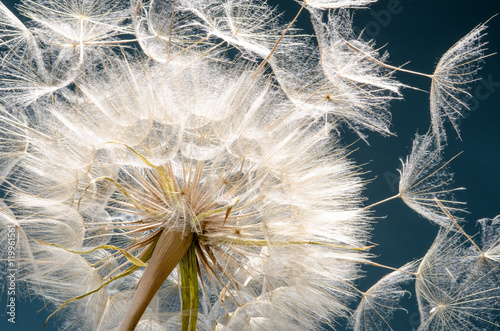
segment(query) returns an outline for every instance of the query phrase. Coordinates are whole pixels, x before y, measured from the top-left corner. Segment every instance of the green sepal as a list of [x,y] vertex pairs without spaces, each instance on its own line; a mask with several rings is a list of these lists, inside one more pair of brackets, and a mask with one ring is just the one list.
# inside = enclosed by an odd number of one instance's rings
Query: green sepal
[[128,261],[135,265],[139,267],[146,267],[148,263],[145,263],[128,252],[127,251],[112,245],[102,245],[93,249],[86,251],[76,251],[68,249],[65,248],[57,244],[51,243],[45,243],[41,241],[37,240],[40,243],[44,245],[53,246],[60,248],[68,252],[78,254],[87,254],[98,250],[105,249],[117,250],[125,256]]
[[[97,292],[112,282],[119,279],[127,276],[141,268],[138,265],[134,264],[119,274],[115,276],[111,277],[105,281],[97,288],[86,293],[82,295],[71,298],[64,302],[64,303],[48,316],[43,327],[41,328],[45,328],[50,318],[56,314],[60,310],[70,303],[77,300],[82,299],[92,294]],[[146,265],[146,262],[149,261],[152,256],[154,249],[155,249],[157,240],[151,244],[143,253],[139,259],[143,265]],[[56,246],[62,248],[62,247],[56,244],[46,244],[41,242],[42,244]]]
[[195,240],[179,263],[181,275],[182,297],[182,322],[181,331],[196,331],[198,316],[199,294],[199,289],[197,273],[198,267],[196,253],[196,240]]

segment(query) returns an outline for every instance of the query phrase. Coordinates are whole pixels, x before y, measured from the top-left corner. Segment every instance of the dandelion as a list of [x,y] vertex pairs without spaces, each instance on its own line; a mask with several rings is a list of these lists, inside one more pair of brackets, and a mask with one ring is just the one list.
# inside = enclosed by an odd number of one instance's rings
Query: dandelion
[[[28,107],[8,111],[27,122],[3,120],[10,125],[9,139],[19,144],[29,143],[16,167],[6,179],[13,188],[8,199],[23,231],[27,233],[34,271],[23,279],[33,291],[51,303],[53,318],[63,317],[63,327],[79,326],[89,329],[130,328],[156,325],[164,328],[207,329],[226,327],[230,329],[311,329],[345,314],[353,291],[350,285],[358,276],[357,259],[364,256],[369,222],[360,206],[362,183],[346,152],[321,133],[323,128],[292,111],[294,107],[263,73],[256,75],[253,65],[244,62],[227,64],[193,56],[197,49],[190,54],[177,54],[175,61],[154,63],[131,58],[127,54],[100,58],[98,70],[88,66],[79,69],[71,82],[47,95],[37,95]],[[9,118],[9,112],[4,108],[2,118]]]
[[[38,232],[31,234],[33,239],[46,244],[57,244],[57,248],[32,248],[37,255],[61,253],[60,259],[102,244],[120,247],[137,257],[133,260],[116,254],[93,263],[93,281],[79,295],[95,290],[117,278],[128,277],[137,266],[137,259],[148,263],[127,313],[123,328],[133,327],[167,276],[180,264],[180,285],[185,300],[185,286],[196,286],[207,295],[214,292],[217,297],[205,297],[209,306],[230,311],[235,304],[239,307],[234,316],[213,317],[212,325],[241,323],[237,316],[246,319],[245,309],[262,309],[261,326],[278,327],[271,316],[280,315],[291,323],[284,327],[280,318],[280,329],[300,325],[310,328],[319,321],[328,322],[330,316],[343,314],[349,289],[345,287],[357,274],[354,258],[359,247],[363,247],[367,224],[359,205],[360,181],[341,150],[329,155],[322,135],[306,122],[291,118],[281,104],[268,102],[279,97],[266,88],[266,81],[250,80],[250,72],[241,69],[239,77],[227,76],[223,67],[199,64],[177,74],[156,67],[144,77],[111,77],[98,84],[101,77],[88,76],[79,89],[88,102],[79,106],[80,117],[85,121],[74,120],[74,104],[45,105],[45,122],[59,121],[60,125],[49,144],[33,133],[33,151],[27,153],[21,165],[23,175],[17,185],[30,192],[15,193],[15,202],[39,216]],[[124,82],[141,80],[148,84],[137,87],[134,104],[129,104],[128,122],[149,121],[148,129],[133,146],[122,143],[123,123],[112,116],[118,108],[127,113],[121,97]],[[45,297],[47,285],[82,278],[63,272],[66,267],[75,269],[72,263],[59,265],[60,271],[40,272],[30,279]],[[183,300],[182,311],[165,311],[171,314],[191,314],[190,324],[196,326],[197,296],[188,305]],[[296,302],[289,299],[306,293],[318,293],[303,303],[298,316]],[[89,300],[99,300],[103,311],[107,292],[103,289]],[[75,161],[75,154],[60,149],[89,150]],[[55,231],[55,226],[81,230],[72,234]],[[100,273],[103,264],[117,264],[109,274]],[[98,315],[85,322],[95,328],[101,323]],[[170,292],[171,301],[180,301],[178,290]],[[33,214],[27,214],[27,225],[37,222]],[[142,233],[135,241],[128,240],[132,233]],[[100,124],[88,121],[89,118],[101,118]],[[178,101],[171,106],[161,98]],[[101,94],[102,84],[107,85],[107,94]],[[49,293],[56,298],[59,286]],[[180,321],[162,321],[167,326]],[[158,83],[154,89],[146,89],[154,82]],[[67,202],[56,206],[54,200]],[[56,305],[64,303],[59,295]],[[88,301],[79,305],[91,306]]]
[[498,260],[495,253],[498,248],[498,218],[480,220],[481,230],[481,242],[477,244],[463,229],[439,200],[435,199],[436,204],[450,219],[451,227],[442,227],[433,244],[421,260],[411,262],[383,277],[367,291],[362,293],[362,299],[350,321],[354,330],[370,330],[391,329],[390,319],[396,310],[403,309],[397,304],[406,292],[401,287],[411,281],[415,281],[415,290],[421,321],[418,330],[485,330],[499,327],[498,314],[499,308],[498,301],[500,288],[498,283],[499,271]]
[[401,68],[395,67],[385,63],[368,52],[352,44],[348,44],[353,50],[362,54],[369,59],[383,67],[393,70],[404,72],[426,77],[431,79],[430,98],[430,108],[432,131],[436,140],[438,149],[441,149],[443,142],[446,142],[446,134],[444,128],[444,121],[449,120],[457,134],[459,134],[458,119],[462,118],[464,109],[468,109],[467,102],[471,95],[468,90],[471,88],[471,84],[478,80],[478,72],[480,68],[480,64],[483,59],[494,54],[485,55],[487,42],[482,41],[485,35],[486,23],[478,26],[461,39],[448,50],[440,59],[437,64],[433,74],[427,74]]
[[[130,1],[61,1],[24,0],[19,8],[25,23],[0,4],[0,103],[0,175],[5,192],[0,207],[0,244],[6,241],[6,227],[16,227],[21,285],[47,302],[48,318],[63,329],[106,330],[311,330],[331,327],[350,314],[349,304],[362,294],[362,300],[353,316],[355,329],[389,327],[389,319],[403,293],[401,285],[416,277],[423,328],[436,324],[440,307],[426,289],[430,283],[448,288],[428,272],[455,261],[439,254],[453,246],[446,234],[439,237],[441,251],[431,248],[415,272],[417,261],[394,270],[365,293],[355,288],[362,264],[379,265],[369,261],[371,218],[362,196],[363,174],[338,136],[345,125],[365,139],[364,129],[390,135],[389,101],[399,98],[402,85],[391,77],[395,69],[384,64],[388,54],[378,52],[373,41],[364,41],[352,31],[352,15],[344,8],[360,8],[373,0],[304,1],[296,19],[283,25],[279,13],[262,1]],[[454,201],[448,200],[450,176],[444,169],[436,136],[416,136],[411,156],[403,163],[399,195],[411,208],[440,225],[459,227],[446,208],[453,211]],[[293,24],[304,8],[310,12],[317,40],[293,28]],[[483,250],[491,263],[496,263],[496,230],[491,230]],[[481,302],[490,303],[496,296],[487,292]],[[461,270],[453,269],[448,273],[461,280]],[[473,321],[483,321],[485,315],[481,311]]]

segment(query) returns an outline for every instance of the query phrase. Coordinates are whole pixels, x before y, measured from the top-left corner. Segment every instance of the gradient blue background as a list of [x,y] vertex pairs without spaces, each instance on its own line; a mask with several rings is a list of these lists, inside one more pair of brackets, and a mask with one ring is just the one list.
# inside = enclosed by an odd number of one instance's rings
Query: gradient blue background
[[[500,12],[500,0],[380,0],[368,9],[356,11],[355,26],[360,29],[366,28],[366,35],[376,39],[379,47],[385,45],[390,54],[390,63],[397,66],[412,61],[405,68],[431,74],[440,56],[457,41],[476,26]],[[498,170],[500,163],[500,54],[487,59],[480,74],[484,80],[473,87],[473,111],[467,112],[460,127],[462,142],[448,126],[449,145],[446,151],[447,159],[464,150],[464,153],[451,163],[456,185],[468,188],[457,195],[459,199],[468,203],[466,231],[470,234],[477,234],[476,220],[500,214],[500,177]],[[369,136],[370,147],[362,142],[356,143],[357,151],[351,155],[360,164],[366,164],[363,169],[370,172],[364,177],[374,180],[366,188],[367,203],[376,202],[397,193],[399,158],[403,158],[411,151],[411,142],[416,131],[424,134],[430,122],[428,94],[408,89],[404,91],[405,100],[392,103],[393,129],[398,137],[385,138],[373,133]],[[422,257],[433,241],[437,228],[410,210],[398,199],[376,207],[375,216],[388,216],[374,223],[374,234],[372,241],[378,245],[371,251],[379,256],[375,261],[394,267],[398,267],[411,260]],[[17,315],[15,327],[7,321],[4,308],[6,299],[4,294],[0,302],[0,330],[40,330],[48,314],[43,308],[43,302],[18,296]],[[418,326],[418,314],[413,298],[402,301],[409,313],[397,312],[392,325],[395,330],[411,330]],[[487,39],[490,53],[500,52],[500,16],[490,20]],[[368,276],[358,284],[361,290],[366,290],[387,272],[381,268],[365,268]],[[405,83],[429,91],[429,79],[399,73],[397,78]],[[300,6],[292,0],[270,1],[286,12],[285,17],[290,20],[294,17]],[[310,31],[307,13],[302,13],[298,25]],[[346,132],[345,143],[352,143],[357,138],[352,134]],[[44,330],[56,330],[52,322]],[[336,329],[341,330],[346,329],[344,322]],[[8,7],[15,1],[3,1]],[[387,16],[390,8],[398,8]],[[486,81],[493,82],[485,88]]]

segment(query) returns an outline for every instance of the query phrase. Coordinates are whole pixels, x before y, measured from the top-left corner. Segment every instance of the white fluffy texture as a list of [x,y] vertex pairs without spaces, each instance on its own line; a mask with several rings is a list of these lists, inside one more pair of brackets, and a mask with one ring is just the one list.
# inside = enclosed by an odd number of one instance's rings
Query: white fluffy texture
[[2,46],[6,45],[10,45],[13,50],[26,50],[26,48],[22,46],[27,42],[25,41],[33,38],[31,32],[3,3],[0,3],[0,28],[2,33],[1,44]]
[[2,110],[0,116],[3,124],[0,128],[0,184],[3,183],[4,179],[13,169],[23,156],[28,146],[28,140],[26,137],[26,119],[15,111],[13,115],[10,111]]
[[482,24],[474,29],[461,39],[442,56],[438,63],[434,72],[430,94],[430,103],[432,126],[433,133],[440,148],[442,141],[446,141],[446,133],[444,127],[444,122],[449,120],[457,134],[459,134],[459,130],[457,121],[463,117],[463,110],[468,109],[467,101],[472,95],[467,91],[471,88],[471,84],[479,79],[477,73],[480,67],[480,61],[484,56],[486,42],[481,41],[485,34],[486,25]]
[[[118,328],[144,271],[109,245],[114,245],[146,261],[162,230],[193,234],[199,285],[198,330],[311,330],[331,327],[348,314],[347,303],[359,295],[353,283],[360,276],[359,265],[366,261],[369,219],[361,206],[363,182],[346,149],[328,132],[350,127],[362,137],[366,129],[389,135],[390,117],[387,107],[403,85],[391,79],[391,72],[381,64],[388,56],[378,54],[372,41],[366,43],[353,34],[351,15],[342,8],[363,7],[372,0],[308,0],[304,7],[310,11],[316,37],[307,37],[290,29],[276,46],[286,27],[265,1],[153,0],[148,1],[24,0],[20,9],[27,19],[19,20],[0,2],[0,174],[5,196],[0,205],[0,246],[8,245],[10,229],[15,228],[20,287],[43,298],[51,312],[60,307],[54,318],[62,329],[111,330]],[[417,290],[423,322],[421,329],[436,330],[456,326],[445,313],[450,309],[469,330],[489,314],[480,310],[477,317],[461,316],[482,303],[492,306],[498,297],[492,275],[498,276],[498,220],[483,222],[483,253],[469,249],[458,232],[442,233],[419,267]],[[447,52],[437,67],[430,96],[435,136],[416,136],[413,148],[401,171],[400,196],[412,208],[431,221],[450,226],[433,200],[436,196],[454,214],[456,203],[449,198],[451,176],[440,166],[441,118],[461,104],[462,87],[476,70],[467,65],[481,54],[482,25]],[[182,270],[175,268],[152,299],[136,330],[180,330],[185,315],[195,313],[182,306]],[[400,298],[399,285],[409,277],[399,271],[385,277],[367,292],[356,315],[356,328],[373,328],[384,325],[393,308],[387,301]],[[441,311],[440,292],[457,299]],[[257,70],[256,64],[268,57],[276,45],[274,54]],[[469,304],[469,293],[479,301]],[[2,263],[10,257],[2,252]]]
[[[296,44],[280,44],[270,62],[280,85],[297,108],[314,118],[332,117],[338,127],[344,125],[355,131],[363,138],[366,129],[386,134],[390,133],[389,127],[391,118],[387,104],[399,96],[400,83],[391,78],[391,73],[368,58],[367,54],[382,61],[388,58],[386,54],[379,56],[373,47],[375,43],[358,40],[352,29],[352,17],[346,10],[340,10],[326,13],[316,10],[310,10],[317,41],[317,48],[312,41],[302,37],[295,38]],[[349,48],[348,43],[353,45],[364,53]]]
[[[195,48],[213,51],[215,50],[226,51],[228,45],[237,49],[244,57],[254,61],[268,56],[271,50],[285,28],[280,22],[279,15],[263,0],[226,0],[220,1],[196,0],[158,1],[135,1],[131,3],[136,10],[133,19],[133,25],[140,44],[145,53],[157,61],[164,63],[173,60],[178,53],[187,54]],[[288,35],[283,38],[280,43],[287,43]]]
[[[311,14],[320,53],[320,62],[325,75],[334,87],[335,94],[330,95],[330,101],[336,103],[339,109],[349,109],[352,115],[346,117],[351,121],[359,125],[388,135],[391,116],[388,110],[388,103],[400,96],[399,89],[402,85],[392,77],[386,69],[372,61],[369,57],[377,59],[383,63],[388,57],[387,53],[379,55],[375,48],[375,41],[364,42],[357,37],[352,28],[353,24],[352,15],[346,10],[339,10],[325,15],[319,11],[312,11]],[[353,49],[347,45],[353,45],[357,50]],[[324,23],[325,16],[328,23]]]
[[129,9],[123,2],[110,0],[95,1],[89,0],[80,1],[76,0],[52,1],[44,0],[23,0],[19,11],[32,20],[29,22],[38,28],[43,29],[43,36],[52,40],[52,42],[60,42],[62,47],[72,46],[75,47],[90,46],[94,43],[102,41],[110,42],[111,38],[123,32],[118,29],[121,22],[128,18]]
[[[9,269],[17,269],[18,282],[18,286],[22,286],[26,283],[19,279],[33,272],[34,265],[30,261],[34,260],[30,247],[30,243],[28,237],[13,213],[5,203],[0,199],[0,246],[6,248],[1,251],[0,260],[3,264],[0,270],[0,276],[8,285],[7,275],[11,274]],[[0,295],[5,295],[5,292],[9,287],[4,285],[0,291]],[[19,262],[21,261],[25,261],[21,264]]]
[[500,272],[498,260],[490,258],[485,252],[498,249],[498,219],[490,220],[480,220],[482,227],[483,248],[476,246],[471,242],[471,238],[466,236],[462,233],[443,229],[439,233],[432,246],[426,254],[421,263],[417,272],[416,291],[420,314],[421,324],[418,330],[491,330],[500,328],[499,314],[500,310],[500,288],[497,283]]
[[[341,151],[328,156],[327,140],[305,121],[288,116],[279,99],[272,106],[263,101],[275,98],[262,80],[252,80],[251,73],[237,68],[228,75],[225,67],[201,63],[179,73],[167,66],[154,66],[153,71],[142,68],[136,73],[131,67],[115,67],[113,73],[104,78],[87,76],[80,88],[86,102],[77,106],[66,101],[53,104],[38,102],[46,122],[52,129],[53,142],[40,138],[39,133],[29,133],[32,144],[20,165],[18,184],[27,193],[16,193],[17,211],[24,210],[22,227],[32,238],[70,248],[83,246],[77,241],[95,244],[93,235],[105,235],[111,244],[128,246],[113,229],[125,221],[138,221],[147,217],[131,204],[131,199],[150,206],[155,183],[153,169],[134,154],[114,142],[126,142],[145,158],[172,169],[176,182],[190,197],[179,211],[184,215],[180,220],[169,212],[160,218],[149,216],[157,227],[193,231],[201,236],[199,240],[212,249],[220,264],[236,273],[225,290],[235,293],[239,307],[232,317],[219,320],[219,324],[240,325],[250,314],[259,327],[289,329],[294,326],[309,328],[343,313],[351,290],[343,285],[356,278],[356,254],[352,247],[363,247],[366,227],[361,209],[357,208],[361,186],[352,167]],[[66,293],[56,276],[65,277],[63,264],[57,272],[47,267],[33,278],[41,294],[59,304],[76,293]],[[194,227],[185,222],[204,211],[202,205],[227,205],[238,200],[223,227],[224,213]],[[36,255],[45,256],[36,263],[72,255],[60,249],[37,247]],[[134,194],[130,197],[117,190],[111,195],[103,177],[109,177]],[[222,285],[212,278],[204,287],[214,287],[216,296],[221,296]],[[211,298],[210,305],[221,305],[231,312],[231,300],[219,301]],[[159,314],[176,313],[178,306],[166,306]],[[262,253],[261,241],[270,243],[267,253]],[[86,232],[61,232],[85,226]],[[179,298],[177,289],[164,295]],[[94,316],[87,316],[88,323],[99,323]],[[87,308],[71,314],[86,314]],[[93,283],[95,288],[101,283],[98,279]],[[74,253],[75,261],[83,259]]]
[[487,218],[479,220],[478,222],[481,227],[481,248],[487,258],[498,267],[500,267],[500,217],[498,216],[493,219],[487,219]]
[[[224,41],[240,50],[244,56],[253,59],[257,56],[263,58],[268,56],[278,37],[285,29],[279,22],[277,13],[267,5],[266,1],[238,0],[226,0],[218,2],[207,0],[195,0],[197,1],[186,0],[186,4],[191,11],[196,14],[200,21],[197,26],[206,31],[207,35],[218,38]],[[286,35],[284,42],[289,38]]]
[[[140,270],[121,278],[117,277],[131,265],[123,255],[112,250],[99,250],[85,254],[68,251],[82,251],[108,244],[128,249],[137,256],[147,245],[148,236],[161,229],[193,232],[197,238],[200,291],[198,329],[284,330],[320,328],[347,314],[346,304],[355,296],[351,283],[359,276],[358,263],[367,256],[363,251],[370,225],[361,206],[362,183],[355,166],[347,159],[347,151],[323,133],[326,124],[317,125],[298,110],[263,71],[256,75],[255,66],[243,60],[229,63],[206,56],[207,44],[185,50],[189,43],[177,43],[183,31],[170,36],[171,19],[181,19],[189,6],[179,1],[179,17],[167,3],[151,2],[141,5],[132,21],[141,46],[154,61],[143,61],[139,54],[99,49],[97,41],[115,41],[115,34],[127,28],[113,29],[123,23],[122,7],[114,14],[112,1],[93,8],[97,3],[26,1],[22,11],[36,21],[34,44],[25,39],[5,45],[6,76],[14,77],[12,49],[25,50],[16,63],[30,63],[29,69],[1,93],[2,100],[14,100],[25,107],[1,109],[2,137],[0,160],[10,158],[1,168],[12,188],[5,200],[12,211],[4,210],[4,221],[16,224],[24,252],[19,252],[29,273],[21,279],[36,294],[47,300],[52,311],[69,299],[99,288],[105,282],[115,278],[103,289],[65,305],[55,316],[63,327],[103,330],[117,329],[141,275]],[[273,16],[267,8],[248,3],[225,2],[218,7],[201,1],[189,5],[206,11],[204,18],[193,9],[189,17],[205,27],[197,29],[233,43],[244,54],[265,54],[247,45],[271,48],[274,30],[261,37],[256,26]],[[177,329],[182,324],[179,270],[173,270],[143,315],[137,329]],[[91,9],[91,14],[106,17],[89,20],[94,32],[78,42],[85,47],[71,56],[65,53],[63,43],[70,42],[84,32],[69,18]],[[44,59],[50,50],[55,66],[67,63],[71,76],[64,81]],[[57,82],[49,92],[45,87],[35,93],[26,87],[32,75],[41,81]],[[227,28],[241,23],[243,34],[230,41]],[[21,31],[26,28],[4,11],[4,19]],[[174,44],[175,58],[168,60],[169,43]],[[43,45],[47,38],[62,41]],[[69,16],[60,22],[57,15]],[[92,43],[92,53],[84,50]],[[48,11],[45,21],[41,9]],[[214,13],[225,8],[225,14]]]
[[45,44],[39,40],[40,35],[35,35],[0,2],[0,28],[1,34],[0,41],[2,77],[0,81],[0,91],[2,91],[2,99],[6,99],[11,103],[27,105],[41,96],[46,95],[70,83],[75,77],[74,65],[69,63],[74,55],[73,50],[60,48],[51,53],[44,52]]
[[451,222],[449,218],[440,208],[434,199],[438,198],[448,211],[453,215],[462,213],[463,209],[459,206],[464,203],[454,200],[453,191],[460,190],[464,188],[454,188],[450,187],[453,182],[453,174],[448,172],[446,167],[449,161],[445,163],[438,147],[435,137],[431,134],[421,135],[416,134],[414,139],[411,154],[407,157],[405,161],[401,160],[402,164],[402,169],[400,170],[399,193],[400,198],[411,208],[425,218],[444,227],[450,227]]
[[194,15],[185,9],[185,1],[158,1],[154,0],[150,1],[142,1],[132,0],[131,3],[134,32],[143,51],[151,58],[159,62],[165,63],[170,60],[179,52],[183,52],[201,39],[205,37],[199,27],[196,26],[199,20],[196,20]]

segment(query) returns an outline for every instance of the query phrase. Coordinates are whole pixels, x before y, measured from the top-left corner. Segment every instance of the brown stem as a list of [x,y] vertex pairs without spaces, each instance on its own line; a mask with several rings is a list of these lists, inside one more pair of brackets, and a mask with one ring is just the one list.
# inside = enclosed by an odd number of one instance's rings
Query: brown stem
[[187,251],[193,241],[193,237],[192,233],[187,234],[176,231],[169,231],[164,229],[158,241],[152,256],[142,276],[137,289],[130,303],[124,318],[119,328],[119,331],[133,331],[143,314],[152,299],[167,277],[178,264]]

